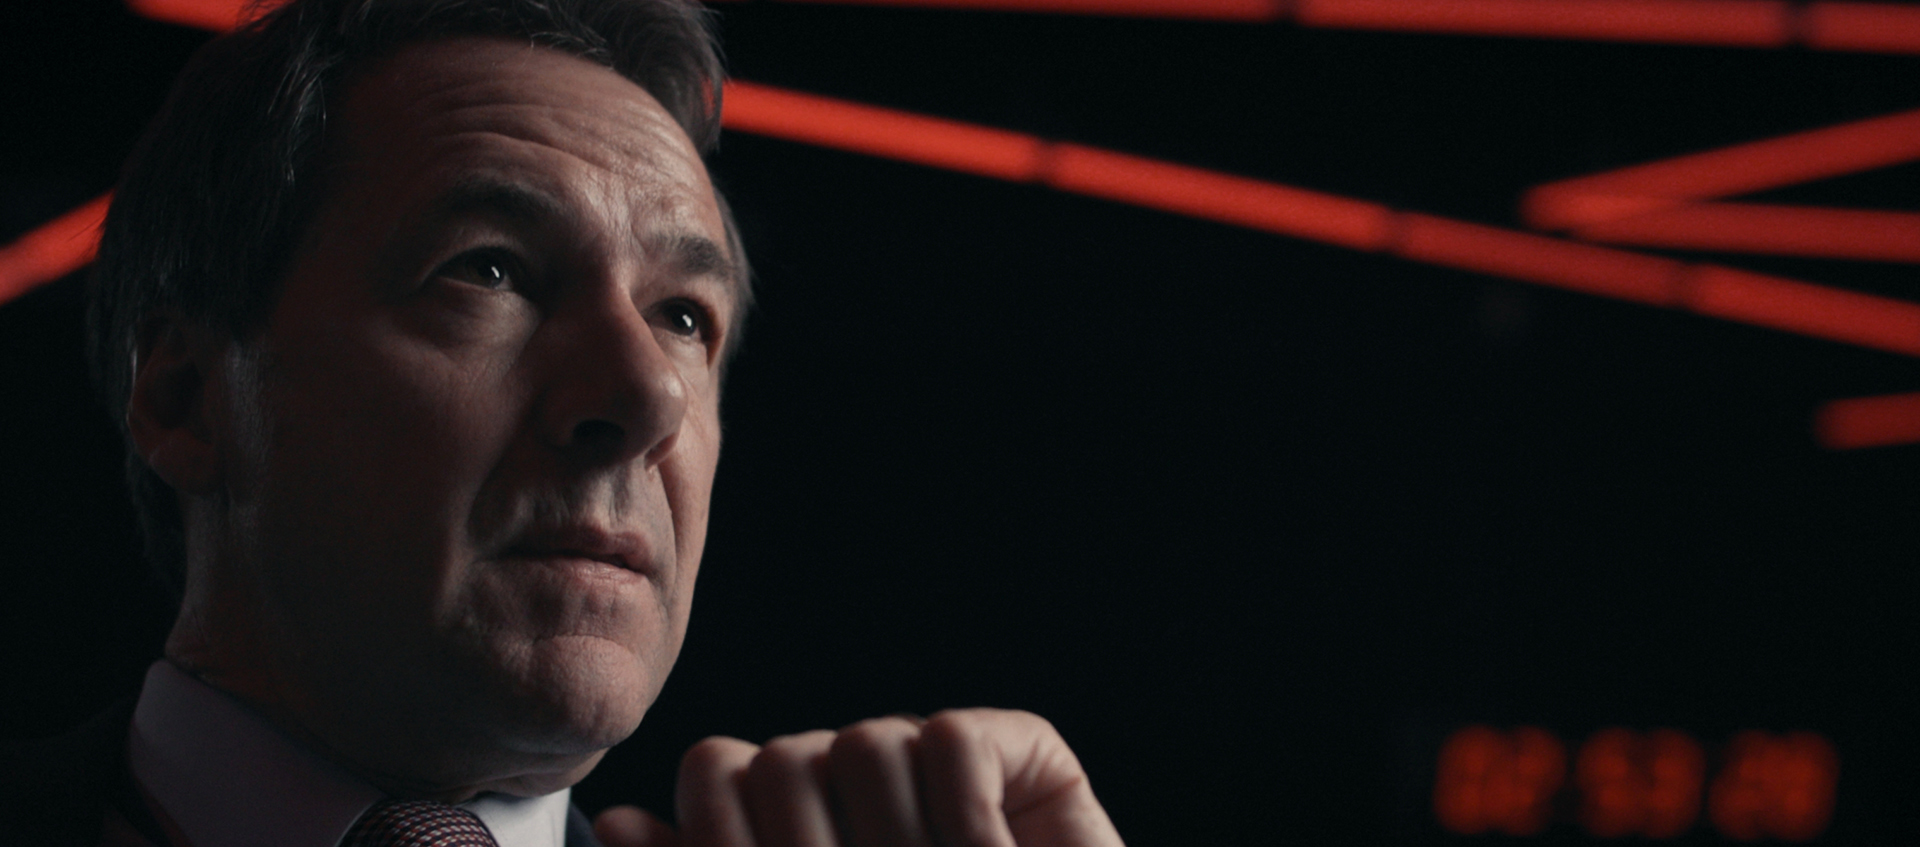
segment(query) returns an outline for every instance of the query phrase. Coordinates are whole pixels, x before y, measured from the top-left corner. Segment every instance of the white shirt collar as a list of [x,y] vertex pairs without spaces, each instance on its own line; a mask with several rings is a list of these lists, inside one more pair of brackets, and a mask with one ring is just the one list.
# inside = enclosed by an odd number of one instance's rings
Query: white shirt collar
[[[151,665],[136,707],[128,743],[130,767],[138,783],[195,847],[248,847],[272,843],[284,847],[335,847],[352,823],[382,795],[377,789],[290,740],[250,708],[162,660]],[[570,791],[563,790],[532,799],[490,793],[461,805],[480,817],[502,847],[563,847]]]

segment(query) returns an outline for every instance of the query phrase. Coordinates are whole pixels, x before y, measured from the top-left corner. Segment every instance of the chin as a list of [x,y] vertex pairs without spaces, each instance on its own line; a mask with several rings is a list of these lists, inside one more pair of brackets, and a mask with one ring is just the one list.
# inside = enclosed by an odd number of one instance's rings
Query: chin
[[514,685],[500,725],[515,737],[508,742],[526,753],[573,756],[601,752],[633,734],[664,683],[665,670],[638,659],[630,648],[597,637],[581,636],[549,639],[533,650]]

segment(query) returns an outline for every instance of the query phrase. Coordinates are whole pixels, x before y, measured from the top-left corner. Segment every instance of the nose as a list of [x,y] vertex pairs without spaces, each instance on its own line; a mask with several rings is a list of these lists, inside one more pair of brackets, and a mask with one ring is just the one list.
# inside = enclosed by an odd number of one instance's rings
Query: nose
[[586,465],[618,464],[641,458],[648,468],[656,465],[672,452],[687,411],[689,388],[683,375],[660,345],[653,328],[624,293],[612,292],[578,303],[566,320],[551,322],[547,328],[556,355],[550,360],[547,388],[541,399],[539,427],[548,443]]

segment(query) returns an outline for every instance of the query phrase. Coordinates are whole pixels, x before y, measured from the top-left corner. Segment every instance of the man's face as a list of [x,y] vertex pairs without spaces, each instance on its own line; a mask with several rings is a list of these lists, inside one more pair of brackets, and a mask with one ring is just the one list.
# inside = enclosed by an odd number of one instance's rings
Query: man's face
[[333,111],[324,199],[295,255],[265,330],[226,356],[230,437],[222,448],[230,559],[256,583],[261,646],[284,710],[320,743],[372,770],[414,768],[449,749],[589,758],[631,732],[659,691],[683,641],[720,443],[718,409],[720,352],[737,307],[722,221],[707,174],[687,137],[654,99],[612,71],[555,51],[501,40],[462,38],[411,45],[360,70]]

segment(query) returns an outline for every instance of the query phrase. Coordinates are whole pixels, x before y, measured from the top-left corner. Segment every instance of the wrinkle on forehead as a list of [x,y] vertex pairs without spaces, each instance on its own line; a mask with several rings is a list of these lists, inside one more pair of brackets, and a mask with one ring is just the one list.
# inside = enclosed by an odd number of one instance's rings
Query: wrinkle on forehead
[[[623,176],[666,171],[686,178],[690,186],[708,187],[699,155],[681,127],[650,93],[611,69],[551,48],[494,37],[465,36],[405,45],[397,53],[376,60],[351,78],[342,110],[347,156],[388,149],[399,138],[371,137],[367,130],[403,124],[416,138],[511,129],[510,136],[568,152],[587,163]],[[405,123],[366,117],[410,115]]]
[[[711,183],[697,152],[677,122],[648,92],[610,69],[553,49],[499,38],[461,37],[409,45],[357,73],[342,104],[341,143],[335,166],[377,182],[396,176],[409,181],[436,173],[523,172],[551,194],[627,209],[634,240],[644,245],[678,229],[720,233]],[[560,167],[525,167],[539,161]]]

